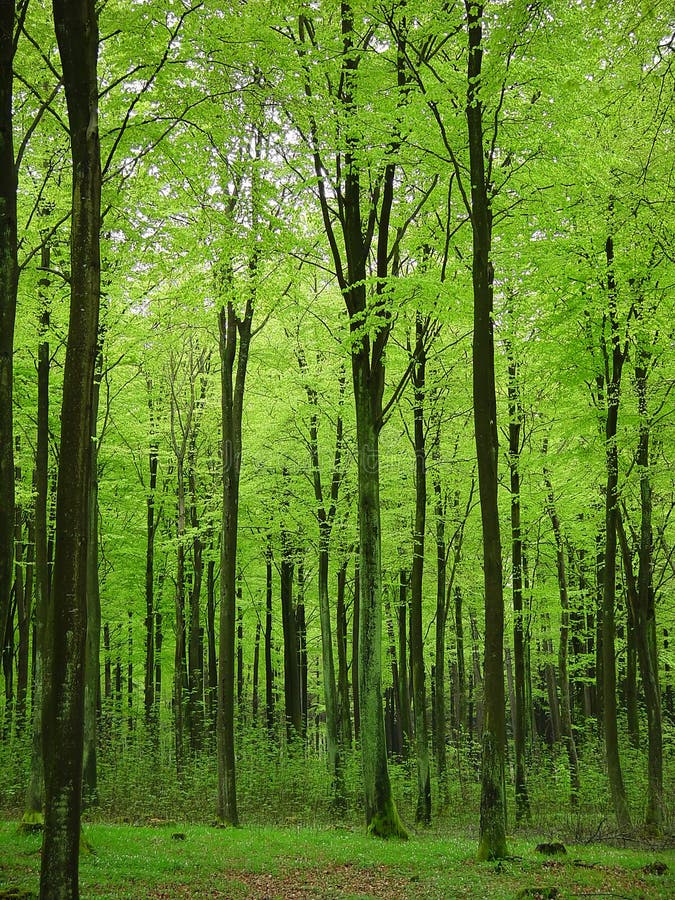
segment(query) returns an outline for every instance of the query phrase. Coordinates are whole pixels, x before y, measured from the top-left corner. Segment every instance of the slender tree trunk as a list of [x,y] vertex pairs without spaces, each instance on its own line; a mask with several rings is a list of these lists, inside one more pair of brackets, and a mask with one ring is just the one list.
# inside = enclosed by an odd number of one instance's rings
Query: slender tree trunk
[[185,552],[184,539],[186,522],[185,517],[185,501],[184,462],[181,454],[177,459],[177,559],[175,603],[175,634],[173,702],[174,706],[174,729],[176,768],[180,777],[185,764],[186,697],[187,685],[185,601]]
[[258,724],[259,706],[259,669],[260,651],[261,623],[258,617],[256,624],[254,647],[254,653],[252,679],[252,723],[255,728]]
[[346,557],[338,569],[337,580],[336,617],[336,629],[338,664],[337,695],[337,730],[339,747],[350,748],[352,743],[352,732],[350,710],[348,662],[347,657],[347,617],[345,595],[348,559]]
[[243,706],[244,700],[244,677],[243,654],[243,640],[244,636],[243,623],[242,584],[240,571],[238,578],[236,600],[236,612],[237,626],[236,649],[237,658],[236,667],[237,693],[237,703],[239,719],[243,721],[244,710]]
[[355,742],[360,740],[360,714],[359,691],[359,650],[360,602],[360,583],[359,564],[360,552],[357,552],[355,562],[353,603],[352,622],[352,685],[354,720],[354,732]]
[[411,617],[410,626],[413,694],[415,722],[415,742],[417,762],[418,792],[415,821],[429,824],[431,820],[431,793],[424,658],[422,608],[423,574],[427,492],[426,485],[426,448],[424,415],[426,355],[424,345],[424,325],[420,312],[416,314],[416,335],[415,358],[412,376],[414,392],[414,435],[416,500],[413,542],[413,559],[411,573]]
[[293,594],[294,564],[292,552],[287,534],[282,529],[281,590],[281,601],[284,656],[284,696],[287,739],[289,743],[301,738],[303,733],[300,693],[299,653],[296,621],[293,606]]
[[397,607],[398,637],[398,649],[399,653],[398,666],[398,695],[400,699],[400,719],[403,736],[403,752],[407,757],[413,744],[414,732],[410,692],[410,683],[408,671],[408,572],[402,568],[399,573],[399,597]]
[[[35,544],[35,605],[33,639],[33,672],[31,766],[29,783],[27,788],[22,826],[28,829],[44,825],[44,772],[42,730],[43,677],[45,665],[47,620],[50,584],[48,558],[49,430],[49,384],[50,356],[49,329],[50,319],[49,280],[46,276],[39,282],[39,294],[41,306],[39,330],[37,376],[37,419],[34,522]],[[41,250],[41,261],[43,269],[48,270],[50,266],[50,246],[45,240]]]
[[272,663],[272,605],[273,593],[272,570],[272,553],[271,540],[269,537],[265,555],[266,561],[266,605],[264,651],[265,659],[266,712],[266,725],[268,733],[271,737],[274,732],[274,673]]
[[17,243],[17,169],[14,156],[13,135],[13,73],[16,3],[12,0],[0,4],[0,636],[4,638],[9,612],[14,563],[15,493],[13,418],[13,354],[18,282]]
[[[661,704],[656,636],[656,621],[653,574],[652,488],[650,470],[650,422],[647,403],[647,380],[650,367],[650,352],[648,342],[642,334],[638,344],[638,356],[635,368],[635,379],[640,419],[637,463],[640,475],[640,508],[641,512],[637,604],[633,615],[638,658],[645,699],[648,736],[648,793],[645,820],[647,825],[659,829],[664,821],[663,774],[663,746]],[[637,309],[640,322],[645,323],[642,302]]]
[[509,450],[511,531],[512,567],[512,596],[514,620],[513,626],[514,662],[514,703],[512,708],[515,757],[515,808],[516,822],[531,821],[531,815],[526,777],[526,737],[527,731],[523,607],[522,537],[521,522],[520,462],[522,415],[522,408],[518,391],[517,366],[510,346],[508,347]]
[[101,615],[98,562],[98,457],[99,445],[97,431],[97,422],[102,371],[103,334],[100,328],[92,400],[90,484],[89,495],[87,565],[87,627],[85,661],[83,775],[83,801],[87,806],[98,805],[97,769],[98,711],[100,703],[100,649]]
[[101,174],[98,123],[98,83],[97,74],[98,30],[94,0],[76,4],[53,0],[54,20],[62,67],[68,114],[73,170],[71,237],[71,304],[64,376],[56,515],[56,535],[48,661],[44,682],[43,726],[45,757],[46,815],[41,865],[40,900],[78,900],[78,881],[84,697],[84,666],[87,619],[86,584],[92,405],[92,396],[97,344],[100,289],[100,256],[99,247]]
[[[562,531],[555,504],[554,495],[549,473],[544,468],[544,480],[548,496],[548,511],[556,545],[556,561],[561,613],[561,620],[558,659],[558,671],[560,682],[560,696],[561,732],[567,750],[570,775],[570,801],[573,808],[578,805],[580,790],[579,764],[572,725],[568,665],[569,623],[569,606],[567,576]],[[548,449],[545,443],[544,455]]]
[[446,625],[448,608],[446,601],[446,570],[445,513],[439,467],[440,463],[440,424],[434,448],[433,484],[435,503],[434,507],[436,528],[436,619],[435,642],[435,681],[433,697],[434,723],[434,741],[440,794],[444,806],[449,800],[449,788],[447,767],[446,736],[445,657]]
[[159,450],[155,424],[152,380],[147,376],[147,387],[150,428],[150,438],[148,459],[149,471],[148,490],[146,500],[146,553],[145,586],[146,615],[145,620],[145,661],[144,684],[144,703],[146,727],[155,737],[157,732],[157,723],[154,718],[155,708],[154,685],[155,652],[154,631],[155,610],[154,589],[154,553],[157,524],[156,507],[156,496],[159,455]]
[[617,529],[618,495],[618,463],[617,430],[621,377],[624,355],[618,330],[616,286],[614,272],[614,253],[613,238],[609,236],[606,244],[608,302],[612,346],[606,349],[610,375],[607,385],[607,402],[605,435],[606,445],[606,492],[605,525],[604,582],[602,612],[602,643],[604,730],[606,761],[614,810],[619,828],[626,829],[631,826],[619,754],[616,696],[615,625]]
[[[217,710],[217,667],[215,621],[215,559],[209,558],[207,565],[207,649],[208,671],[206,700],[207,716],[210,729],[214,729]],[[212,541],[211,549],[213,552],[214,548]]]
[[308,675],[307,642],[304,596],[304,571],[302,563],[298,563],[297,582],[298,586],[295,612],[298,652],[299,698],[300,702],[303,737],[307,735],[308,721]]
[[[15,588],[17,604],[17,629],[18,633],[17,656],[16,724],[17,735],[21,736],[25,731],[28,690],[29,660],[30,623],[32,604],[32,577],[34,537],[33,517],[29,515],[26,525],[26,538],[23,537],[23,527],[24,511],[18,503],[16,509],[17,527]],[[17,435],[17,457],[19,439]],[[19,479],[17,466],[17,484]]]
[[640,730],[638,696],[638,665],[636,632],[633,609],[629,601],[626,605],[626,668],[624,686],[624,692],[627,726],[627,734],[630,745],[636,750],[640,750]]
[[498,436],[494,371],[493,310],[493,269],[491,258],[492,215],[485,170],[483,131],[483,108],[480,95],[482,70],[483,4],[465,0],[469,48],[466,116],[467,120],[471,177],[472,269],[474,306],[473,349],[473,389],[474,421],[482,527],[485,603],[484,716],[482,744],[481,799],[479,859],[501,858],[507,855],[506,832],[505,756],[506,746],[503,653],[504,613],[502,581],[501,543],[497,495]]

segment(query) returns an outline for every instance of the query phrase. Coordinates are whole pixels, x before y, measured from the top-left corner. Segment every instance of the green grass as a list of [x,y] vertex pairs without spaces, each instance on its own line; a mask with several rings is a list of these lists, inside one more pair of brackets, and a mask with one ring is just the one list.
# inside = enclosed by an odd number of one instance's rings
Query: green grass
[[[174,900],[181,898],[352,898],[412,898],[485,898],[548,897],[629,897],[670,898],[675,896],[675,854],[671,851],[644,851],[617,849],[598,844],[567,847],[567,856],[548,859],[535,852],[536,839],[511,838],[509,845],[513,858],[497,864],[477,862],[475,840],[454,834],[428,833],[413,835],[409,842],[383,842],[347,828],[334,829],[244,827],[239,829],[216,829],[201,825],[142,826],[93,824],[85,826],[85,834],[96,852],[80,859],[81,896],[135,900]],[[39,877],[41,835],[20,835],[14,822],[0,823],[0,899],[10,886],[37,893]],[[644,872],[645,866],[658,860],[668,865],[668,871],[661,875]]]

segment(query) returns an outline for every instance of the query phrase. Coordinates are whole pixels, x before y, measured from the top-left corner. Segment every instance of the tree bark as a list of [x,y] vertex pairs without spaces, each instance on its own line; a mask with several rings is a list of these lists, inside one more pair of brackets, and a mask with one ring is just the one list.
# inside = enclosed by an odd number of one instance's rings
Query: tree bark
[[62,66],[68,114],[73,172],[72,188],[70,314],[64,376],[56,515],[56,537],[49,641],[51,645],[44,682],[43,728],[45,755],[46,810],[40,885],[40,900],[78,900],[78,883],[83,737],[84,669],[87,612],[86,593],[88,495],[90,487],[92,396],[97,344],[100,289],[100,252],[99,247],[101,174],[98,123],[98,88],[97,69],[98,37],[97,18],[93,0],[75,3],[53,0],[54,22]]
[[473,387],[474,423],[482,526],[485,603],[484,716],[482,744],[481,800],[479,859],[501,858],[507,855],[506,836],[505,754],[506,749],[503,653],[504,612],[502,581],[501,543],[497,495],[498,436],[494,370],[493,307],[493,269],[491,258],[492,213],[484,162],[483,108],[480,96],[482,74],[483,4],[465,0],[468,36],[468,80],[466,114],[469,142],[471,188],[472,268],[474,307],[473,348]]
[[422,610],[422,596],[427,493],[426,484],[426,449],[424,411],[426,384],[426,353],[424,345],[424,325],[420,312],[416,316],[416,341],[412,374],[414,394],[414,436],[416,500],[411,577],[411,617],[410,626],[415,735],[418,789],[415,821],[427,824],[431,822],[431,794],[424,657]]
[[[578,806],[580,790],[579,764],[572,725],[568,663],[569,629],[569,606],[567,574],[561,526],[556,509],[552,484],[548,471],[544,468],[544,480],[548,497],[548,511],[556,545],[556,562],[561,612],[561,620],[558,657],[558,671],[560,682],[560,699],[561,731],[568,755],[570,778],[570,802],[573,807]],[[545,444],[544,455],[548,448]]]
[[264,642],[266,705],[265,704],[266,724],[269,737],[273,736],[275,724],[274,709],[274,673],[272,663],[272,605],[273,593],[272,570],[272,551],[271,540],[268,536],[268,542],[265,555],[266,563],[266,605]]
[[523,601],[522,540],[521,517],[520,465],[522,408],[518,391],[517,367],[510,344],[507,348],[508,360],[509,443],[510,497],[511,525],[513,626],[514,658],[514,694],[513,723],[515,758],[515,808],[516,822],[531,821],[531,815],[526,777],[526,738],[527,730],[526,707]]
[[13,133],[13,65],[15,49],[16,2],[8,0],[0,5],[0,634],[4,640],[10,605],[10,596],[14,571],[15,485],[13,421],[13,354],[18,282],[17,243],[17,170],[14,156]]
[[97,426],[102,370],[103,336],[102,329],[99,330],[92,398],[90,483],[89,493],[87,567],[87,626],[85,660],[83,776],[83,801],[87,806],[98,805],[97,767],[98,713],[100,702],[100,648],[101,614],[98,561],[98,454],[99,449]]
[[145,592],[146,609],[145,626],[144,706],[146,727],[154,738],[157,734],[157,723],[155,719],[154,670],[155,665],[154,656],[155,651],[154,630],[155,607],[154,588],[154,559],[155,537],[157,528],[156,495],[159,458],[159,449],[155,422],[152,379],[148,376],[146,380],[148,401],[150,436],[148,459],[148,469],[149,477],[146,501],[146,547]]
[[620,343],[617,315],[617,289],[614,272],[614,248],[613,239],[610,234],[606,243],[608,312],[609,316],[611,346],[605,350],[607,372],[605,441],[606,467],[605,528],[604,579],[602,611],[602,651],[604,726],[605,752],[613,806],[619,828],[623,830],[631,826],[619,754],[616,694],[615,623],[618,491],[618,462],[617,431],[621,378],[625,352]]
[[338,664],[337,691],[336,701],[337,705],[337,728],[339,745],[344,748],[350,748],[352,744],[352,731],[350,711],[348,662],[347,653],[347,617],[345,595],[348,558],[345,558],[338,569],[337,578],[336,617],[336,629]]

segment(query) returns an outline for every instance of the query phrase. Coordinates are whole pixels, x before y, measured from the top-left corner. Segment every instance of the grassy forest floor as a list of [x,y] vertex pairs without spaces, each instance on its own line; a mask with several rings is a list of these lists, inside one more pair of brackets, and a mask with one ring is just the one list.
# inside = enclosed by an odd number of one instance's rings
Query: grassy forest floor
[[[268,745],[250,733],[241,735],[238,762],[238,797],[242,828],[222,830],[210,826],[216,807],[217,774],[213,749],[206,749],[177,777],[168,734],[157,747],[140,741],[118,740],[99,757],[98,805],[84,811],[84,834],[95,852],[81,857],[81,897],[132,900],[184,900],[188,898],[254,898],[270,900],[330,900],[334,898],[405,900],[457,898],[669,898],[675,898],[675,756],[672,729],[667,730],[663,795],[667,805],[664,835],[656,840],[639,828],[626,835],[616,834],[600,747],[589,738],[581,747],[582,793],[575,811],[569,805],[569,782],[564,755],[539,750],[531,761],[528,783],[532,820],[526,829],[515,827],[513,806],[509,809],[509,850],[513,857],[500,863],[476,862],[480,797],[478,749],[470,745],[453,751],[447,798],[441,803],[436,779],[432,786],[434,804],[432,828],[412,831],[409,842],[382,842],[364,834],[359,755],[346,753],[344,808],[336,815],[322,754]],[[0,899],[37,896],[42,836],[18,833],[30,763],[29,747],[16,741],[0,746]],[[417,789],[413,760],[389,765],[397,805],[408,827],[413,823]],[[631,814],[636,825],[643,820],[646,791],[644,758],[622,747]],[[568,852],[563,855],[546,855],[535,850],[540,842],[564,842]]]
[[[638,850],[619,848],[597,843],[581,846],[568,845],[566,855],[543,855],[535,850],[537,840],[522,836],[510,839],[511,858],[497,863],[479,863],[475,860],[476,840],[432,831],[414,834],[408,842],[375,840],[352,828],[259,827],[253,826],[224,830],[206,826],[159,822],[154,825],[89,824],[84,833],[94,852],[82,855],[80,869],[82,898],[124,898],[130,900],[183,900],[187,898],[256,898],[260,900],[307,900],[311,898],[383,898],[387,900],[429,898],[571,898],[575,897],[668,898],[675,896],[675,852],[655,845]],[[18,833],[16,821],[0,823],[0,897],[36,897],[39,879],[41,835]]]

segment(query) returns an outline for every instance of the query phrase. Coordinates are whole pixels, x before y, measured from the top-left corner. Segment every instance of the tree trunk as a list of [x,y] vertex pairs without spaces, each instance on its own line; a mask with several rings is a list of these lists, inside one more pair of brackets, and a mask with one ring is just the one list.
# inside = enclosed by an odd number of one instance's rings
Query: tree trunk
[[99,448],[97,425],[102,369],[103,334],[99,331],[92,399],[90,484],[89,495],[87,565],[87,626],[85,660],[83,776],[83,801],[87,806],[98,805],[97,769],[98,711],[100,703],[100,648],[101,614],[98,563],[98,454]]
[[40,889],[41,900],[78,900],[78,883],[83,737],[84,673],[87,610],[86,584],[92,405],[92,395],[97,345],[100,286],[100,255],[99,248],[101,172],[97,106],[98,98],[97,64],[98,32],[94,0],[76,4],[53,0],[55,28],[61,59],[68,114],[73,170],[71,237],[71,304],[64,376],[56,515],[56,535],[48,661],[44,682],[43,731],[44,735],[46,806]]
[[410,626],[413,694],[415,723],[415,742],[417,763],[418,789],[416,812],[416,821],[426,824],[431,822],[431,793],[426,700],[422,611],[422,599],[427,490],[426,485],[426,448],[424,415],[426,355],[424,345],[424,327],[421,312],[416,314],[416,341],[412,379],[414,391],[414,435],[416,500],[411,577],[411,609]]
[[384,837],[392,835],[406,836],[393,799],[388,770],[382,704],[381,681],[382,600],[381,591],[381,523],[380,519],[378,426],[373,394],[377,387],[371,383],[369,354],[362,349],[352,351],[352,366],[357,428],[360,553],[359,685],[360,731],[365,800],[366,823],[370,833]]
[[4,643],[10,610],[12,584],[14,572],[15,486],[13,419],[13,361],[18,282],[17,244],[17,169],[14,157],[13,134],[13,65],[15,50],[16,3],[9,0],[0,8],[0,634]]
[[274,673],[272,663],[272,605],[273,593],[272,570],[272,551],[271,540],[269,537],[265,555],[266,561],[266,607],[264,644],[265,670],[266,702],[266,728],[271,737],[274,733]]
[[360,738],[360,715],[359,692],[359,636],[360,614],[360,585],[359,564],[360,552],[357,552],[355,561],[353,599],[352,624],[352,685],[354,720],[354,736],[357,743]]
[[400,701],[400,721],[403,737],[403,751],[406,758],[413,744],[414,730],[410,693],[410,683],[408,671],[408,574],[404,568],[399,571],[399,597],[397,607],[398,637],[398,694]]
[[607,402],[605,436],[606,444],[606,481],[604,583],[602,611],[602,651],[605,754],[614,810],[619,828],[624,830],[630,827],[630,819],[619,754],[616,695],[615,623],[617,527],[618,497],[618,465],[617,432],[621,378],[624,356],[618,331],[616,285],[614,275],[614,255],[613,238],[609,236],[606,244],[608,303],[611,340],[611,347],[606,349],[610,377],[607,386]]
[[475,437],[482,527],[485,605],[484,710],[482,746],[481,798],[479,859],[501,858],[507,856],[506,831],[505,756],[506,746],[503,653],[504,611],[502,580],[501,542],[497,496],[498,436],[494,370],[493,311],[493,269],[491,258],[492,215],[484,164],[483,108],[480,96],[482,68],[483,4],[465,0],[468,35],[468,80],[466,114],[468,131],[471,180],[472,268],[474,306],[473,348],[473,396]]
[[345,558],[337,572],[336,623],[337,652],[338,656],[337,705],[337,730],[339,746],[350,749],[352,742],[352,734],[350,710],[348,664],[347,655],[347,618],[345,594],[348,558]]
[[261,623],[258,617],[256,624],[254,647],[254,653],[252,679],[252,724],[254,728],[258,725],[259,707],[259,669],[260,651]]
[[[206,695],[206,708],[209,728],[214,729],[217,712],[217,667],[215,621],[215,560],[210,558],[207,565],[207,639],[208,683]],[[213,552],[214,548],[212,541],[211,549]]]
[[[572,725],[568,666],[569,622],[569,608],[567,575],[561,526],[555,505],[554,495],[549,473],[544,468],[544,480],[548,496],[548,511],[556,545],[556,561],[561,613],[561,620],[558,656],[558,671],[560,682],[560,697],[561,731],[568,755],[571,794],[570,801],[573,808],[578,805],[580,790],[579,765]],[[547,450],[547,444],[545,444],[544,455]]]
[[445,512],[440,474],[440,421],[439,423],[434,448],[433,488],[435,501],[434,506],[436,529],[436,611],[435,648],[435,676],[433,698],[434,719],[433,724],[434,743],[440,794],[444,806],[449,800],[449,788],[447,766],[446,743],[445,652],[447,609],[446,601],[446,570]]
[[[18,502],[15,508],[16,521],[15,564],[15,593],[16,597],[18,642],[17,647],[17,677],[15,719],[17,736],[21,736],[25,728],[26,709],[28,686],[30,620],[32,600],[32,567],[31,560],[33,549],[30,519],[27,524],[27,533],[24,541],[24,510]],[[21,480],[20,467],[16,466],[16,484]],[[17,458],[19,454],[19,435],[16,436]]]
[[[635,379],[640,419],[637,463],[640,475],[640,507],[641,511],[637,603],[633,616],[638,659],[643,687],[647,717],[648,741],[648,793],[645,820],[647,825],[658,829],[662,826],[665,814],[663,792],[663,749],[661,703],[657,652],[655,603],[653,581],[652,489],[649,464],[650,421],[647,404],[647,380],[651,362],[648,342],[643,335],[638,343],[638,357],[635,368]],[[643,307],[640,303],[638,315],[642,324],[644,320]]]
[[155,664],[154,657],[155,650],[154,631],[155,610],[154,589],[154,550],[157,525],[156,506],[156,497],[159,451],[154,412],[153,391],[152,380],[147,376],[147,388],[150,429],[150,438],[148,460],[149,470],[149,478],[146,502],[146,547],[145,592],[146,609],[145,626],[144,706],[146,727],[153,737],[157,736],[157,722],[155,718],[154,673]]
[[9,612],[14,563],[15,493],[13,418],[13,360],[18,281],[17,245],[17,169],[14,157],[13,134],[13,65],[15,49],[16,2],[8,0],[0,6],[0,634],[4,638]]
[[287,534],[282,529],[281,590],[282,624],[284,652],[284,696],[287,739],[289,743],[302,737],[303,733],[300,694],[299,652],[296,622],[293,606],[293,594],[294,564],[292,552]]
[[[22,823],[27,827],[44,824],[44,771],[42,737],[42,716],[43,676],[45,664],[47,620],[50,584],[48,557],[49,434],[49,391],[50,357],[49,331],[50,319],[49,279],[46,275],[39,282],[40,313],[37,372],[37,419],[34,522],[35,544],[35,605],[33,639],[33,689],[31,716],[32,723],[31,768]],[[44,241],[41,250],[42,269],[48,270],[50,266],[50,245]]]

